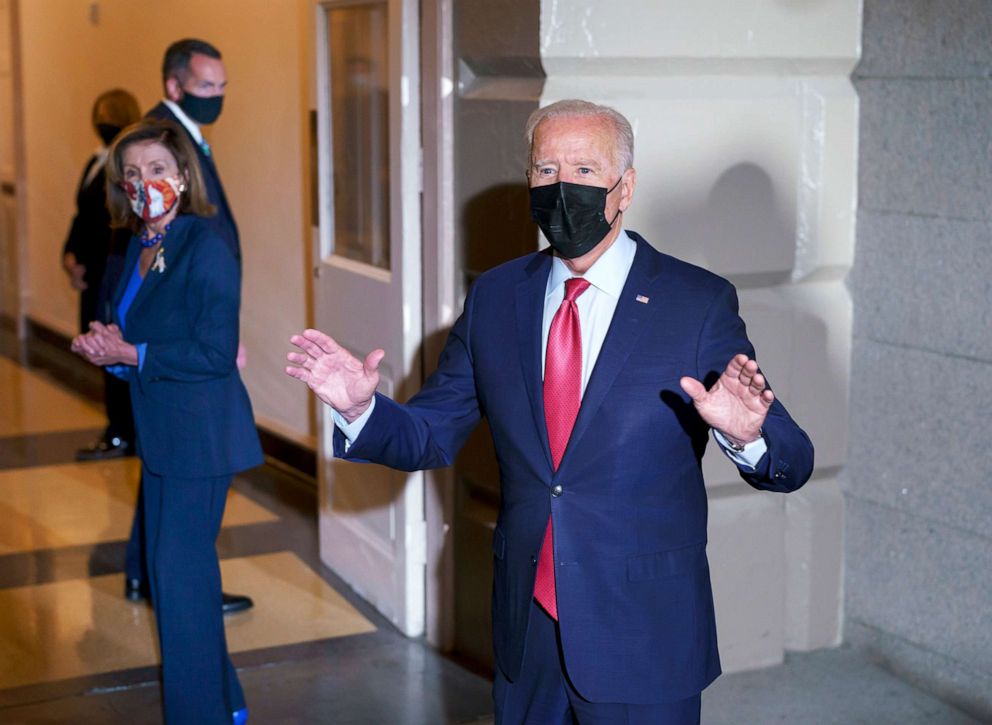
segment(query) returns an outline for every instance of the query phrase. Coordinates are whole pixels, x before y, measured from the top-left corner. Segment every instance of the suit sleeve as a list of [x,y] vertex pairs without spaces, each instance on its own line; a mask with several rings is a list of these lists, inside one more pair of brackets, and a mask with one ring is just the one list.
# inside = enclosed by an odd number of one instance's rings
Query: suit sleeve
[[[814,453],[812,444],[806,433],[799,427],[776,396],[763,426],[763,433],[768,449],[754,470],[738,467],[741,477],[750,485],[761,490],[787,492],[799,489],[809,478],[813,470]],[[727,282],[711,303],[701,330],[697,351],[697,378],[710,387],[736,354],[743,353],[755,359],[755,351],[747,337],[745,324],[740,317],[737,294],[732,285]]]
[[142,384],[150,381],[165,380],[180,382],[200,382],[228,376],[235,368],[239,337],[240,276],[237,263],[223,241],[212,234],[206,234],[191,242],[196,250],[196,256],[189,268],[186,291],[189,303],[190,323],[187,336],[166,341],[148,343],[143,367],[138,374]]
[[87,248],[87,230],[90,225],[87,210],[83,201],[83,184],[90,169],[95,162],[95,158],[91,158],[84,168],[77,191],[76,200],[76,212],[71,223],[68,234],[63,246],[62,256],[71,253],[76,257],[78,262],[82,264],[86,264]]
[[441,355],[437,369],[429,378],[421,390],[405,406],[377,393],[374,411],[362,431],[346,451],[345,438],[339,429],[334,430],[334,455],[355,461],[379,463],[399,470],[410,471],[449,466],[481,417],[474,376],[471,340],[471,323],[474,293],[471,289],[463,312],[453,327]]

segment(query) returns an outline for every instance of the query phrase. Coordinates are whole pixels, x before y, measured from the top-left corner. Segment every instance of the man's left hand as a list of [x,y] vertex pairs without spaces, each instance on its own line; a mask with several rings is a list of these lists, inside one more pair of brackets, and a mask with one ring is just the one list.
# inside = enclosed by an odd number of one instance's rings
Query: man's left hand
[[774,398],[773,392],[769,389],[763,376],[758,370],[758,363],[743,354],[738,354],[731,360],[718,380],[708,391],[700,381],[690,377],[681,377],[680,386],[691,398],[698,413],[709,426],[719,431],[734,444],[747,444],[761,437],[761,429]]

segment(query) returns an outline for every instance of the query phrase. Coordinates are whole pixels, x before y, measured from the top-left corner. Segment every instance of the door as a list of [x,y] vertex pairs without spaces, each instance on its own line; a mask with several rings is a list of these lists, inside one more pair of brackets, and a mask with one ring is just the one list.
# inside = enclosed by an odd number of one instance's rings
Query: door
[[[420,158],[420,110],[418,64],[418,3],[414,0],[334,0],[317,4],[319,231],[315,268],[315,323],[360,358],[379,346],[387,352],[380,367],[380,392],[400,400],[406,400],[421,384],[422,291],[421,287]],[[406,474],[381,467],[337,461],[332,458],[333,423],[328,410],[318,410],[320,433],[320,548],[323,561],[410,637],[424,632],[425,572],[424,474]]]
[[16,15],[13,0],[0,0],[0,327],[12,328],[19,323],[19,299],[18,274],[19,264],[17,226],[17,198],[16,155],[18,146],[16,140],[16,81],[15,50]]

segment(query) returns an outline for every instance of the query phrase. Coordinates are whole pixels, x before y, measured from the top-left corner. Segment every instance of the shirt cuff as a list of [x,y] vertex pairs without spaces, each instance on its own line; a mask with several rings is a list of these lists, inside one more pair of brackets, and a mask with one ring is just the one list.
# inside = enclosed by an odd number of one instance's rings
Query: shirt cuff
[[332,418],[335,424],[341,431],[346,440],[345,449],[345,453],[363,430],[375,407],[375,399],[374,396],[369,406],[359,418],[349,424],[338,411],[329,407]]
[[131,366],[119,364],[118,365],[106,366],[105,369],[108,373],[121,380],[125,381],[129,381]]
[[139,372],[143,369],[143,365],[145,360],[146,353],[147,343],[139,343],[135,345],[137,351],[138,361],[137,367]]
[[743,451],[737,451],[732,449],[728,440],[720,431],[713,429],[713,436],[723,451],[736,465],[746,467],[752,470],[756,469],[758,463],[767,451],[767,444],[763,436],[749,443],[745,444]]

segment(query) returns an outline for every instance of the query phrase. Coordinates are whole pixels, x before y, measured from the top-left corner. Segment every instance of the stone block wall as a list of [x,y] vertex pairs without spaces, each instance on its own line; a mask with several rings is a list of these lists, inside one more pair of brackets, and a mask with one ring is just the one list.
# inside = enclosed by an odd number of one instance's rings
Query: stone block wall
[[853,77],[861,102],[858,218],[856,256],[849,283],[854,303],[854,317],[849,462],[841,478],[846,499],[846,638],[882,659],[892,669],[981,717],[992,717],[992,470],[988,421],[992,394],[992,3],[979,0],[866,0],[862,60]]

